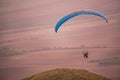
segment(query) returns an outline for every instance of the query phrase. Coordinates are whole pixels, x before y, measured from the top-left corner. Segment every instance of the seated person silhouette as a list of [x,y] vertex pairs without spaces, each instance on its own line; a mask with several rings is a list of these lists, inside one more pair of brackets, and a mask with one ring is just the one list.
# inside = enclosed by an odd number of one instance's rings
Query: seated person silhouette
[[84,58],[88,58],[88,51],[84,52],[83,53]]

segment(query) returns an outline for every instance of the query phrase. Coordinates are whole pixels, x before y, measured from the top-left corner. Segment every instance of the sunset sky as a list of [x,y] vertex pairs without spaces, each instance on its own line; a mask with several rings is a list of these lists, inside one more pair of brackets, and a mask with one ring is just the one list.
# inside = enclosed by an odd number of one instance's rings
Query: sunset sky
[[[119,0],[72,0],[26,0],[22,1],[18,0],[0,0],[0,35],[1,37],[0,44],[9,38],[13,39],[11,40],[18,39],[23,39],[23,35],[25,36],[22,44],[26,44],[25,43],[26,38],[30,39],[32,35],[33,37],[38,39],[34,45],[42,45],[41,47],[39,46],[39,48],[50,47],[75,47],[83,45],[88,45],[92,46],[96,45],[113,46],[119,46],[120,44],[120,35],[119,37],[120,31],[120,13],[119,9],[120,5],[119,6],[120,2]],[[100,12],[107,16],[109,22],[108,24],[104,22],[105,21],[100,18],[95,16],[89,15],[78,16],[70,20],[63,24],[58,33],[55,33],[54,28],[59,19],[68,14],[76,11],[80,11],[81,10],[92,10]],[[17,34],[16,35],[15,39],[7,35],[9,34],[13,35]],[[17,47],[21,46],[17,43],[18,44],[12,44],[13,46],[17,45]],[[32,45],[33,41],[29,42],[26,42]],[[28,31],[29,33],[27,34],[24,33]],[[22,46],[20,47],[24,47],[26,46]]]
[[[104,76],[109,77],[114,80],[120,80],[120,75],[119,77],[120,71],[120,53],[120,0],[0,0],[0,46],[1,52],[3,55],[2,50],[4,53],[8,52],[9,54],[9,50],[5,52],[2,47],[5,47],[5,50],[11,48],[14,50],[22,50],[26,52],[26,54],[18,55],[3,57],[0,56],[0,79],[3,80],[19,80],[37,73],[51,69],[56,68],[74,68],[83,69],[100,74]],[[100,12],[106,16],[109,22],[110,23],[106,23],[102,18],[92,15],[85,15],[77,16],[69,20],[62,25],[59,30],[57,34],[55,31],[55,26],[58,21],[63,17],[67,15],[76,11],[80,11],[83,10],[89,10],[96,11]],[[108,66],[102,64],[96,63],[91,63],[97,60],[100,61],[100,59],[103,60],[111,59],[115,59],[116,60],[118,64],[111,64]],[[83,58],[83,51],[87,51],[87,49],[88,49],[89,54],[89,58],[87,59]],[[80,47],[85,45],[93,48],[89,48],[85,49],[81,48]],[[106,47],[108,48],[94,48],[93,47],[97,47]]]

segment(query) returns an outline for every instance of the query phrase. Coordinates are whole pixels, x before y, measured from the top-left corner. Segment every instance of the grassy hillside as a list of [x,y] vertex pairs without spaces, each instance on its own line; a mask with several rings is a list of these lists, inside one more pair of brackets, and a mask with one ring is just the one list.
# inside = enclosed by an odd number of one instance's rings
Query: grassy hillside
[[40,73],[24,79],[22,80],[112,80],[107,78],[106,78],[102,76],[89,72],[85,70],[73,69],[56,69],[52,70]]

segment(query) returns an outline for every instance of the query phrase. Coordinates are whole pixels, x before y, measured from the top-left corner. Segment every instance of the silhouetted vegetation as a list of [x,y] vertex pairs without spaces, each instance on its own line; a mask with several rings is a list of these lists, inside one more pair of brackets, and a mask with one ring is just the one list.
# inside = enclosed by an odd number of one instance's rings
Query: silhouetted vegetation
[[3,47],[4,48],[0,48],[0,57],[3,57],[16,55],[24,54],[25,52],[25,50],[19,49],[15,49]]
[[120,65],[120,57],[112,57],[114,58],[109,58],[97,60],[88,61],[90,62],[94,62],[105,65]]
[[112,80],[107,78],[106,78],[102,76],[89,72],[85,70],[73,69],[56,69],[52,70],[40,73],[24,79],[22,80]]

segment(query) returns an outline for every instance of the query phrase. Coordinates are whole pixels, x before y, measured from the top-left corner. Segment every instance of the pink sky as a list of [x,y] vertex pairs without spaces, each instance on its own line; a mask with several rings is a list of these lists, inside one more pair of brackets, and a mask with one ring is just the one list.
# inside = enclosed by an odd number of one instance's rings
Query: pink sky
[[[12,48],[25,49],[26,51],[35,50],[39,50],[35,52],[29,52],[29,54],[26,54],[18,56],[14,56],[2,58],[0,56],[0,71],[1,69],[0,77],[2,76],[4,80],[10,80],[9,78],[13,79],[11,80],[16,80],[33,74],[53,68],[54,68],[63,67],[75,68],[84,69],[99,73],[106,76],[110,77],[110,76],[115,79],[118,77],[119,79],[119,64],[117,67],[113,65],[109,67],[107,67],[103,65],[100,66],[95,64],[95,65],[88,62],[84,63],[85,60],[82,57],[82,49],[70,49],[73,48],[80,47],[81,45],[92,46],[109,46],[107,47],[116,46],[120,46],[120,9],[119,11],[120,5],[120,0],[0,0],[0,47],[8,47]],[[77,17],[71,19],[62,25],[57,34],[54,30],[56,24],[60,18],[61,19],[64,16],[75,11],[79,11],[80,10],[93,10],[98,11],[102,13],[108,17],[109,23],[105,23],[105,21],[98,17],[90,15],[77,16]],[[107,48],[105,49],[90,49],[90,58],[87,60],[92,60],[100,58],[106,58],[111,57],[118,56],[120,51],[119,48]],[[45,51],[38,51],[42,49],[51,49],[53,50]],[[65,50],[66,48],[70,48],[69,50]],[[11,74],[12,71],[15,74]],[[55,50],[56,48],[60,50]],[[52,68],[52,63],[54,65]],[[73,61],[72,65],[71,61]],[[91,67],[89,67],[89,63]],[[105,56],[108,55],[110,56]],[[23,73],[24,70],[24,75]]]
[[[30,44],[35,43],[29,39],[32,37],[40,39],[35,41],[37,42],[32,46],[36,45],[35,46],[38,44],[43,46],[40,47],[68,47],[84,45],[100,45],[119,46],[120,44],[120,35],[119,37],[120,32],[119,21],[120,21],[119,14],[119,5],[120,1],[118,0],[92,0],[48,0],[27,0],[23,1],[15,0],[4,0],[0,1],[1,6],[0,9],[0,25],[1,23],[0,30],[0,34],[2,38],[0,41],[1,41],[1,43],[9,38],[13,39],[12,40],[16,39],[21,39],[20,43],[14,44],[12,46],[25,47],[20,45],[24,44],[27,37],[29,41],[26,41]],[[76,17],[70,20],[63,25],[62,26],[57,34],[54,32],[54,28],[58,20],[64,16],[70,13],[75,11],[79,11],[80,10],[93,10],[101,12],[106,15],[109,21],[109,24],[106,23],[101,19],[95,16],[91,16],[87,15],[81,16]],[[8,34],[3,34],[6,33],[16,33],[17,31],[16,37],[8,37]],[[32,33],[33,29],[38,30]],[[30,33],[26,34],[25,34],[28,30],[29,32]],[[26,38],[23,40],[20,38]],[[17,34],[18,35],[20,36],[18,38]]]

